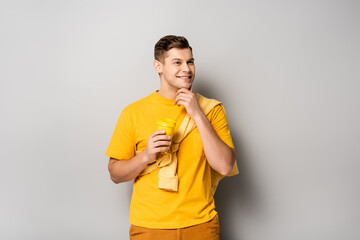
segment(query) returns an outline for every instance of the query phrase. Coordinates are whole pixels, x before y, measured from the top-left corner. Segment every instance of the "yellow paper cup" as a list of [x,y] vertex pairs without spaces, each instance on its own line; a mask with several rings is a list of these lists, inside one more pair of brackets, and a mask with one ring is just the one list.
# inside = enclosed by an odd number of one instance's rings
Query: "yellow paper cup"
[[172,138],[173,136],[174,131],[176,124],[176,122],[174,120],[167,118],[163,119],[161,119],[157,121],[157,130],[165,130],[166,134]]

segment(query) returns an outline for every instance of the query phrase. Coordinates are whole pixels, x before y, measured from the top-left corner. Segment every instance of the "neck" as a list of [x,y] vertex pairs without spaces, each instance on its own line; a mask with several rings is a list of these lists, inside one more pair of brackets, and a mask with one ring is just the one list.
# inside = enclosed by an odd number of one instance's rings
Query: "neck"
[[162,86],[158,92],[158,94],[162,97],[173,100],[175,100],[177,89],[172,90],[168,89],[170,90],[164,89]]
[[159,88],[158,94],[163,97],[171,100],[175,100],[177,91],[179,90],[178,88],[174,88],[174,87],[166,83],[167,82],[162,80],[161,83],[160,90]]

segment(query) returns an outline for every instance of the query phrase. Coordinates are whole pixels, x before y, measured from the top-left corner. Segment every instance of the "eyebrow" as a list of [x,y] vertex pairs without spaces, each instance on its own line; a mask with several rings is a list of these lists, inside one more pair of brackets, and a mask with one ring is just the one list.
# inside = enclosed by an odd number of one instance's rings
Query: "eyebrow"
[[[178,60],[182,61],[182,59],[177,58],[173,58],[175,59],[172,59],[172,61]],[[194,58],[190,58],[192,59],[186,60],[189,61],[194,61]]]

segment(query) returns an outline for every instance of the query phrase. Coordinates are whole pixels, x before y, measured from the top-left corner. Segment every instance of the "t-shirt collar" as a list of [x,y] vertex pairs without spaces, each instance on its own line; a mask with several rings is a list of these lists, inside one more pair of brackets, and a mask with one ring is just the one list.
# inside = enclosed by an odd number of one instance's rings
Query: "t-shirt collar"
[[175,105],[175,100],[170,99],[166,98],[163,97],[158,94],[158,91],[160,90],[157,90],[151,94],[154,98],[155,99],[158,101],[160,101],[162,103],[170,105]]

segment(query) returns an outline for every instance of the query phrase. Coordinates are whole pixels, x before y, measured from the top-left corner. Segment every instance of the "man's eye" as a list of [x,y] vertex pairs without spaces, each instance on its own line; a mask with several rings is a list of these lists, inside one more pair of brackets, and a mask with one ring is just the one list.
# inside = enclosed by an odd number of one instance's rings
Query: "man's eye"
[[188,64],[194,64],[194,61],[189,61]]
[[180,62],[178,61],[176,62],[174,63],[176,64],[180,64]]

